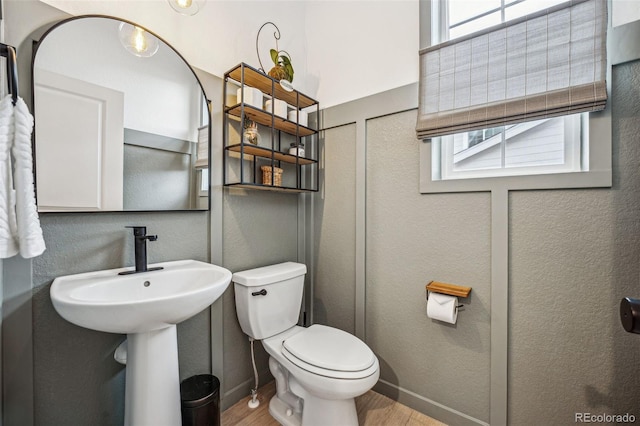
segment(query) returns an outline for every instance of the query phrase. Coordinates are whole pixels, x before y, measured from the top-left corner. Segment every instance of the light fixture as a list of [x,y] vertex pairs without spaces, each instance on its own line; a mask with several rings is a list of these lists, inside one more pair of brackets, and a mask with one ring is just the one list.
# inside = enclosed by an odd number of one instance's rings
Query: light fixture
[[137,26],[124,22],[122,22],[119,27],[119,37],[120,41],[127,51],[139,57],[151,57],[159,50],[159,43],[158,39],[143,29]]
[[207,0],[167,0],[171,7],[177,12],[181,14],[190,16],[194,15],[200,11],[204,6]]

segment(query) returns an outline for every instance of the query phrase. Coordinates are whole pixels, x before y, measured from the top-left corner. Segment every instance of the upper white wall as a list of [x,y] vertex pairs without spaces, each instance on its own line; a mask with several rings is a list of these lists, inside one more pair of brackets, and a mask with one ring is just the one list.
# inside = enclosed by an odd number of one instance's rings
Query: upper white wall
[[[153,31],[172,45],[194,66],[219,76],[241,61],[259,68],[255,47],[257,31],[264,22],[271,21],[277,24],[281,32],[279,48],[286,50],[291,54],[296,73],[294,83],[297,89],[321,102],[323,108],[417,81],[418,75],[418,0],[361,0],[345,1],[305,0],[301,1],[267,0],[209,0],[200,13],[190,17],[179,15],[172,10],[165,0],[118,1],[114,0],[38,0],[73,15],[90,14],[105,14],[133,21]],[[268,50],[275,45],[272,27],[265,27],[260,37],[260,51],[263,64],[267,71],[271,66]],[[7,0],[21,2],[34,0]]]
[[349,1],[320,1],[307,1],[306,17],[307,59],[311,87],[315,89],[322,107],[327,107],[353,100],[418,81],[419,67],[418,57],[419,43],[419,13],[417,0],[371,0]]
[[[38,0],[73,15],[94,14],[108,15],[132,21],[152,31],[173,46],[191,65],[221,77],[228,70],[241,61],[259,68],[256,52],[255,41],[258,30],[263,23],[273,20],[280,28],[282,36],[278,48],[286,50],[291,54],[297,75],[305,75],[304,20],[304,4],[297,2],[247,1],[221,1],[209,0],[203,9],[195,16],[184,16],[175,12],[165,0],[120,1],[116,0]],[[260,37],[262,49],[261,56],[264,67],[270,70],[269,48],[275,47],[275,41],[266,29]]]
[[612,11],[611,9],[612,24],[614,27],[626,24],[640,19],[640,3],[636,0],[612,0]]

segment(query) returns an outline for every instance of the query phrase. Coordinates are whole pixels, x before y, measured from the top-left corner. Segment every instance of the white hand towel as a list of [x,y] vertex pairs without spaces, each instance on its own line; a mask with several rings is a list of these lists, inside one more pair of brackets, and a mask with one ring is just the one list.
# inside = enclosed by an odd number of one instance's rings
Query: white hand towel
[[0,100],[0,258],[8,258],[17,254],[19,250],[18,235],[16,220],[15,201],[15,192],[13,188],[12,168],[11,155],[10,151],[14,140],[14,108],[12,104],[12,97],[9,95]]
[[34,120],[22,98],[18,98],[14,110],[14,119],[15,133],[12,151],[15,163],[14,168],[16,199],[16,214],[18,227],[19,247],[20,253],[23,258],[30,258],[41,255],[46,248],[38,215],[35,199],[33,176],[33,164],[31,138]]

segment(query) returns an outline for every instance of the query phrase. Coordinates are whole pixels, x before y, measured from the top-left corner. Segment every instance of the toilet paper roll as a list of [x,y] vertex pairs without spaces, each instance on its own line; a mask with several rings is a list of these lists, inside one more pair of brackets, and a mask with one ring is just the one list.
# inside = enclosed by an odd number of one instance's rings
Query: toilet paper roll
[[244,86],[244,88],[238,88],[236,94],[237,98],[237,102],[240,103],[242,99],[243,91],[244,89],[244,102],[246,105],[250,105],[261,110],[263,105],[263,100],[264,94],[258,89],[247,86]]
[[297,122],[301,125],[303,126],[307,126],[308,124],[308,117],[307,112],[301,110],[299,111],[295,109],[288,111],[288,120],[293,122]]
[[[285,118],[287,117],[287,106],[286,102],[278,99],[276,99],[273,107],[273,111],[275,115]],[[273,112],[272,111],[272,100],[266,100],[264,110],[269,113]]]
[[429,292],[429,296],[427,304],[427,316],[430,318],[449,323],[454,324],[456,323],[458,311],[458,297],[437,293]]

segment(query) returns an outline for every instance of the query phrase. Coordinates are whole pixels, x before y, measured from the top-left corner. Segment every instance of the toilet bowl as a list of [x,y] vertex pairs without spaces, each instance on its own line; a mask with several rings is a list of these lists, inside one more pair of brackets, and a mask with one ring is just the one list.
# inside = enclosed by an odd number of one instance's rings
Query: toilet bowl
[[356,337],[342,330],[322,325],[313,325],[307,328],[296,325],[298,315],[302,300],[302,289],[307,266],[286,261],[286,263],[235,273],[233,277],[238,318],[244,332],[255,339],[260,340],[270,357],[269,364],[270,370],[276,380],[276,393],[270,402],[269,411],[276,420],[286,426],[297,426],[358,425],[354,398],[366,392],[374,386],[379,377],[379,363],[377,357],[366,344]]
[[[286,403],[292,396],[284,396],[280,389],[285,389],[303,400],[302,425],[358,425],[354,398],[363,394],[374,386],[379,377],[379,363],[372,351],[359,339],[341,330],[320,325],[313,325],[307,328],[297,326],[282,333],[262,341],[264,348],[271,357],[270,370],[276,379],[277,393],[274,398],[279,398],[285,403],[270,405],[270,411],[273,417],[283,424],[287,424],[287,408],[296,413],[296,406]],[[341,356],[347,361],[341,364],[336,362]],[[289,380],[287,384],[281,382],[285,378]],[[317,347],[323,347],[322,351],[316,351]],[[281,379],[280,387],[277,380],[280,375]],[[276,408],[285,407],[284,412]]]

